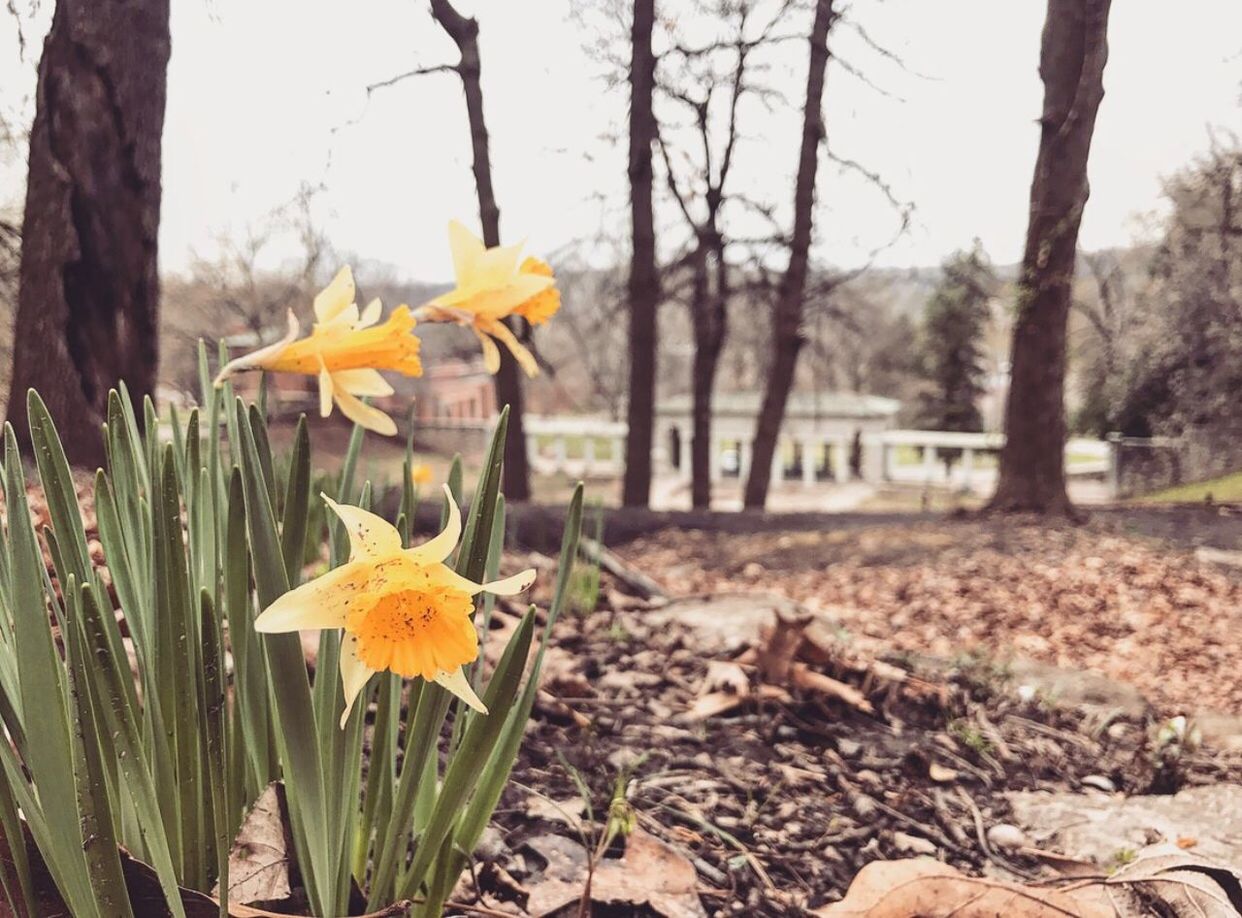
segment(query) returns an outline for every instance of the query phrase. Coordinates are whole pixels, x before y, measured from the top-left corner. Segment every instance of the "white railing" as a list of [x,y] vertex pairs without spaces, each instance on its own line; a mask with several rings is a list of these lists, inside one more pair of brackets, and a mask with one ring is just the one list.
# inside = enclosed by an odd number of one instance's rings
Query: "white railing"
[[[865,481],[947,485],[967,489],[986,488],[995,482],[997,457],[1006,440],[1003,434],[916,430],[887,430],[861,434],[861,476]],[[542,475],[614,477],[623,474],[626,423],[597,417],[527,415],[523,421],[531,470]],[[808,485],[827,478],[840,482],[850,480],[850,438],[799,437],[796,432],[782,438],[782,446],[792,442],[797,468],[789,469],[783,457],[773,463],[773,480],[797,479]],[[1106,474],[1110,468],[1109,444],[1102,440],[1072,439],[1066,443],[1067,474],[1075,476]],[[749,442],[721,440],[714,444],[712,467],[714,480],[728,475],[744,478],[749,470]],[[670,467],[664,441],[657,431],[652,464],[665,474],[688,476],[689,443],[682,443],[680,469]],[[786,455],[782,447],[777,457]]]
[[[997,457],[1005,442],[1005,434],[997,432],[966,432],[911,430],[890,430],[862,436],[864,479],[909,483],[932,483],[970,489],[994,482]],[[1103,475],[1110,470],[1110,451],[1107,441],[1076,438],[1066,442],[1066,473],[1072,476]],[[941,454],[953,451],[952,456]]]
[[561,473],[573,476],[613,477],[622,475],[624,466],[624,443],[627,432],[627,423],[594,417],[526,415],[523,420],[529,461],[533,471],[545,475]]

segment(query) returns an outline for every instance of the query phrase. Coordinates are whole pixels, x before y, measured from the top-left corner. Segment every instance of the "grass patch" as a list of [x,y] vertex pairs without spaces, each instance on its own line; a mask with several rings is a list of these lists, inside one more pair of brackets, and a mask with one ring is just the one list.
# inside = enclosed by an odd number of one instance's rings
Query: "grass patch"
[[1205,481],[1181,485],[1136,498],[1135,503],[1187,503],[1204,502],[1210,499],[1215,502],[1242,502],[1242,472],[1236,472],[1222,477]]

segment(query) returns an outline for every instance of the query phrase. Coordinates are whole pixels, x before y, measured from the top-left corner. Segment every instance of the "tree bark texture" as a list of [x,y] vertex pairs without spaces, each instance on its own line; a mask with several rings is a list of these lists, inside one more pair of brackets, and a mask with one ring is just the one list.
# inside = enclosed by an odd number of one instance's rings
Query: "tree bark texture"
[[656,136],[656,123],[653,108],[655,58],[652,45],[656,0],[635,0],[631,32],[629,177],[631,190],[632,253],[629,281],[629,374],[625,466],[622,501],[625,506],[647,507],[650,498],[655,400],[657,315],[660,290],[656,252],[653,205],[653,147]]
[[[460,60],[456,68],[463,85],[472,149],[474,175],[484,243],[490,248],[500,245],[499,210],[493,186],[490,164],[489,137],[484,116],[477,20],[460,14],[448,0],[431,0],[431,13],[459,49]],[[497,404],[510,407],[507,439],[504,448],[503,488],[506,498],[511,501],[526,501],[531,497],[529,468],[523,419],[524,413],[522,371],[507,348],[500,347],[501,364],[494,380]],[[526,337],[527,332],[512,320],[506,320],[519,337]]]
[[790,241],[790,260],[780,286],[773,315],[773,349],[771,366],[756,426],[750,469],[744,492],[744,507],[761,509],[765,505],[782,423],[804,337],[802,332],[803,304],[809,270],[809,250],[812,239],[819,146],[825,135],[822,107],[826,68],[829,55],[827,39],[836,15],[833,0],[817,0],[809,44],[809,63],[799,160],[795,184],[793,230]]
[[1107,24],[1111,0],[1049,0],[1042,38],[1040,73],[1045,89],[1039,150],[1031,188],[1027,239],[1020,276],[1005,419],[1006,443],[1001,454],[998,488],[989,506],[992,510],[1072,515],[1074,511],[1067,495],[1064,462],[1066,431],[1064,396],[1067,327],[1080,222],[1089,193],[1087,167],[1096,116],[1103,94],[1103,74],[1107,57]]
[[78,466],[97,467],[105,462],[102,432],[109,391],[124,379],[135,401],[154,394],[158,359],[159,288],[157,246],[161,201],[161,138],[165,109],[167,64],[170,55],[169,0],[58,0],[39,66],[35,118],[31,133],[12,376],[7,413],[21,442],[28,447],[27,390],[37,388],[55,418],[69,461]]

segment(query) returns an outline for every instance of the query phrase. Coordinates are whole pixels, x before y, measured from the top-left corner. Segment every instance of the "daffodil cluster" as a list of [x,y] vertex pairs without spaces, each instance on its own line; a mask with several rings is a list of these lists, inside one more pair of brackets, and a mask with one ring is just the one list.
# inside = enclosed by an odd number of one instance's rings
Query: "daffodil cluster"
[[[473,621],[474,597],[481,592],[508,596],[530,587],[534,570],[488,584],[471,583],[444,564],[460,537],[460,514],[446,486],[449,514],[447,527],[439,536],[416,548],[404,549],[396,528],[365,510],[323,498],[349,530],[352,556],[346,564],[283,595],[267,607],[255,623],[257,631],[270,633],[329,628],[345,630],[339,669],[345,693],[344,726],[355,699],[373,673],[383,671],[435,681],[478,710],[484,710],[461,669],[476,658],[478,644]],[[451,323],[471,328],[481,342],[486,367],[496,373],[501,362],[497,341],[504,345],[529,375],[537,374],[536,360],[504,321],[512,315],[540,325],[557,313],[561,301],[551,266],[535,257],[521,258],[521,246],[488,247],[456,220],[448,228],[456,283],[453,289],[414,311],[401,304],[381,323],[382,306],[378,298],[359,310],[353,273],[345,266],[314,300],[312,333],[303,338],[297,316],[290,310],[287,335],[280,341],[229,362],[218,374],[217,385],[236,372],[253,369],[316,376],[318,381],[320,414],[328,418],[335,404],[348,419],[373,432],[393,436],[398,429],[390,416],[361,399],[394,394],[380,371],[421,376],[420,341],[413,333],[418,321]],[[410,470],[414,486],[430,483],[430,468],[422,466]]]
[[413,311],[406,305],[398,306],[381,324],[382,304],[375,298],[361,311],[355,301],[356,289],[351,269],[345,266],[314,300],[312,333],[303,338],[296,313],[289,311],[287,333],[281,340],[229,362],[216,377],[217,386],[237,371],[260,370],[317,376],[321,417],[329,417],[335,404],[347,418],[371,431],[392,437],[398,431],[392,417],[361,399],[387,397],[395,391],[379,372],[390,371],[414,378],[422,374],[419,339],[412,333],[418,321],[448,322],[472,329],[482,345],[485,364],[492,374],[498,371],[501,359],[497,341],[505,346],[530,377],[538,373],[537,361],[504,320],[517,316],[536,326],[549,320],[561,307],[552,267],[535,257],[520,258],[521,246],[487,247],[458,221],[449,224],[449,239],[456,281],[454,288]]

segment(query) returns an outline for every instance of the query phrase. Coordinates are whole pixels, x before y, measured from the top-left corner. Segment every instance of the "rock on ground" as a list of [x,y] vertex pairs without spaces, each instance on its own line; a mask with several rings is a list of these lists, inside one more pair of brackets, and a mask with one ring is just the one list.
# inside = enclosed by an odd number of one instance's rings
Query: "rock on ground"
[[1221,784],[1188,788],[1173,795],[1160,796],[1033,792],[1018,792],[1005,795],[1013,807],[1013,819],[1040,847],[1053,847],[1070,856],[1104,865],[1115,865],[1133,856],[1134,852],[1162,839],[1242,871],[1242,784]]

